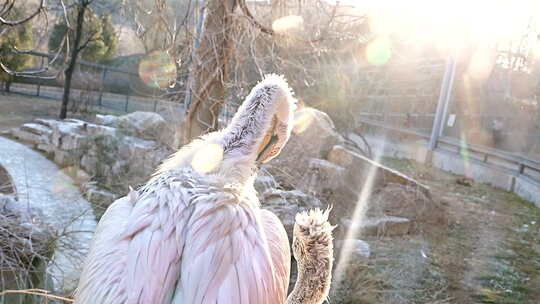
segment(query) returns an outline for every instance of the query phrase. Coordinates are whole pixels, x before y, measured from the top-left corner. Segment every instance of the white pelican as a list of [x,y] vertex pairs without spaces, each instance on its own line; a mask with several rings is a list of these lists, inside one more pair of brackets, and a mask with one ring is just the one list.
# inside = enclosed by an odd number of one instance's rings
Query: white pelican
[[328,293],[332,263],[332,228],[327,220],[329,212],[313,211],[297,215],[294,234],[293,251],[299,265],[299,275],[295,288],[287,300],[291,258],[289,242],[282,223],[273,213],[260,208],[253,185],[258,166],[278,155],[290,136],[295,102],[287,83],[281,76],[270,75],[253,88],[228,126],[223,130],[207,134],[181,149],[162,165],[146,185],[113,203],[104,214],[98,226],[75,293],[75,303],[132,304],[170,303],[183,304],[245,304],[322,303]]

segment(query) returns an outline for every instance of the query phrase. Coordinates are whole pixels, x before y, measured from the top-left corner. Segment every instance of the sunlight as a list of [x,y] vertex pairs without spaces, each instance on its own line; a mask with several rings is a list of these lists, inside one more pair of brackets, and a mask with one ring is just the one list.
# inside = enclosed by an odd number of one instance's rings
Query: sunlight
[[469,60],[469,64],[467,68],[467,73],[472,79],[477,80],[484,80],[488,78],[492,71],[495,66],[495,60],[497,53],[495,49],[491,48],[477,48],[472,55],[471,59]]
[[540,1],[523,0],[509,1],[492,1],[482,0],[474,1],[460,0],[443,3],[439,1],[421,0],[412,0],[407,2],[387,0],[368,0],[366,1],[350,1],[340,2],[341,4],[350,5],[362,10],[370,16],[370,27],[376,35],[389,35],[396,34],[422,45],[434,43],[438,49],[445,51],[462,47],[466,42],[483,43],[489,43],[504,42],[513,38],[516,34],[527,27],[530,17],[536,12],[540,11]]
[[223,149],[220,145],[216,144],[208,144],[199,150],[194,156],[191,162],[191,165],[194,170],[200,173],[207,173],[213,170],[218,167],[223,158]]
[[[341,250],[335,272],[335,285],[334,287],[337,291],[337,287],[341,282],[348,266],[350,265],[349,261],[351,257],[353,242],[360,235],[358,235],[360,224],[364,221],[368,207],[370,197],[373,190],[373,185],[376,178],[377,171],[377,167],[371,166],[366,176],[367,177],[359,195],[355,208],[351,218],[351,226],[346,233],[343,246]],[[384,145],[378,150],[374,152],[374,161],[379,162],[382,156],[384,149]],[[387,141],[383,140],[381,141],[384,143]]]
[[274,32],[280,33],[284,33],[297,29],[301,29],[303,26],[304,21],[302,16],[293,15],[289,15],[275,20],[272,24],[272,28]]
[[391,47],[391,42],[388,37],[384,36],[385,37],[378,38],[372,41],[367,45],[366,50],[366,58],[369,63],[373,65],[382,65],[386,63],[390,60],[392,54]]
[[314,116],[307,112],[303,111],[297,111],[295,114],[294,123],[292,132],[295,134],[300,134],[304,132],[312,123],[314,118]]

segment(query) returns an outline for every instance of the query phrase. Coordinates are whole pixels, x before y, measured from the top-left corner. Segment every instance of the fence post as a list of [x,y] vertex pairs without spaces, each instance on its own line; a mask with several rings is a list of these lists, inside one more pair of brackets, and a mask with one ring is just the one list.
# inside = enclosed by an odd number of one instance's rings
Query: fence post
[[125,109],[126,114],[128,112],[128,108],[129,98],[130,97],[129,94],[129,92],[126,96]]
[[433,160],[433,151],[437,146],[437,142],[442,134],[444,119],[448,110],[448,105],[450,102],[450,98],[452,94],[452,88],[454,84],[454,77],[456,73],[456,60],[454,56],[450,56],[447,60],[442,81],[440,94],[437,103],[437,108],[435,111],[435,115],[431,129],[431,135],[429,139],[428,149],[426,155],[425,163],[428,164]]
[[[36,92],[36,96],[40,96],[40,89],[42,80],[40,76],[38,79],[37,89]],[[46,58],[42,56],[41,59],[40,70],[42,70],[44,65],[44,58]]]
[[100,89],[99,102],[99,106],[102,106],[102,101],[104,89],[106,76],[108,70],[105,68],[104,70],[103,68],[101,83]]
[[433,151],[436,148],[438,139],[442,133],[444,122],[444,118],[446,114],[451,97],[451,93],[456,69],[456,62],[454,57],[450,56],[447,60],[441,86],[440,93],[438,100],[435,116],[433,122],[430,139],[426,156],[426,163],[430,163],[432,161]]

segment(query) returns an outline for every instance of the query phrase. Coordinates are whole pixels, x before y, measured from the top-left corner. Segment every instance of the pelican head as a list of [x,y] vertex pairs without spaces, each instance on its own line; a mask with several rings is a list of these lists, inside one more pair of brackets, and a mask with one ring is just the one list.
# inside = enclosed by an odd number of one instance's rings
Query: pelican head
[[254,174],[260,165],[269,161],[278,155],[290,137],[293,123],[293,113],[296,106],[296,100],[284,77],[272,74],[267,76],[253,88],[225,129],[207,134],[189,144],[176,153],[172,158],[164,163],[157,172],[158,173],[174,168],[191,165],[198,173],[211,174],[223,177],[229,182],[244,183],[254,178]]
[[233,118],[229,126],[225,129],[224,140],[224,151],[228,157],[242,159],[255,165],[259,165],[267,162],[278,155],[290,137],[292,126],[293,113],[296,101],[285,79],[281,76],[273,74],[267,76],[253,88]]

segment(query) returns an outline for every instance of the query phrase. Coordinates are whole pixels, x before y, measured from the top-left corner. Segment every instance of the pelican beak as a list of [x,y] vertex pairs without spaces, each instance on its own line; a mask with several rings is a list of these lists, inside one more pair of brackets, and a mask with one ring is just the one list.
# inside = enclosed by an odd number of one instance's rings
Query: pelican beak
[[268,155],[271,149],[278,141],[278,137],[279,136],[275,135],[268,134],[263,141],[263,143],[257,157],[256,162],[259,163],[264,163],[263,156]]
[[259,147],[257,155],[256,162],[259,165],[268,161],[272,158],[276,156],[279,150],[280,149],[276,149],[276,146],[279,142],[279,135],[276,131],[277,119],[274,115],[271,126],[268,130]]

